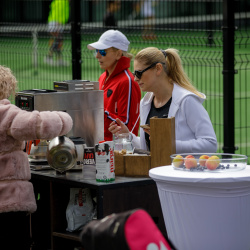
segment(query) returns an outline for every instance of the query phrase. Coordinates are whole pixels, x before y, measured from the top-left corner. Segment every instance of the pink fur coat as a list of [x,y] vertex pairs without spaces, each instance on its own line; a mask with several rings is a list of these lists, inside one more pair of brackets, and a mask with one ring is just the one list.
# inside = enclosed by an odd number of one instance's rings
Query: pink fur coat
[[32,184],[30,181],[31,176],[28,158],[28,155],[23,151],[25,146],[25,140],[44,139],[51,139],[57,136],[66,134],[71,130],[73,123],[71,118],[66,112],[49,112],[51,111],[40,112],[36,111],[30,112],[22,110],[10,103],[8,99],[0,100],[0,213],[14,211],[21,211],[34,212],[37,208]]

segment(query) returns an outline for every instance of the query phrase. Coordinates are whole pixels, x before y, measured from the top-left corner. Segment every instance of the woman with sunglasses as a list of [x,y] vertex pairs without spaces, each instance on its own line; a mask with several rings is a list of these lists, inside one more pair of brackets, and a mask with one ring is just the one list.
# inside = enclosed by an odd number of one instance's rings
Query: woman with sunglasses
[[[140,118],[142,124],[150,124],[150,118],[154,116],[161,118],[175,117],[175,126],[176,148],[176,153],[209,152],[213,153],[217,151],[217,139],[211,122],[208,114],[202,104],[205,99],[205,95],[197,91],[190,81],[183,69],[180,57],[176,49],[159,50],[158,48],[150,47],[140,51],[135,57],[134,62],[134,76],[142,91],[147,92],[141,101],[140,108]],[[133,143],[136,148],[140,148],[146,150],[150,150],[150,129],[146,129],[140,128],[140,137],[133,136]],[[124,133],[129,132],[128,128],[118,119],[110,124],[109,130],[113,133]]]
[[106,71],[99,77],[99,89],[104,90],[104,139],[110,142],[113,138],[112,133],[108,130],[110,123],[118,118],[136,135],[138,134],[139,126],[139,109],[141,96],[141,92],[139,86],[134,80],[133,74],[129,70],[132,55],[127,52],[128,50],[129,42],[124,34],[117,30],[108,30],[102,34],[98,41],[87,46],[91,50],[96,49],[96,57],[99,63],[101,69]]

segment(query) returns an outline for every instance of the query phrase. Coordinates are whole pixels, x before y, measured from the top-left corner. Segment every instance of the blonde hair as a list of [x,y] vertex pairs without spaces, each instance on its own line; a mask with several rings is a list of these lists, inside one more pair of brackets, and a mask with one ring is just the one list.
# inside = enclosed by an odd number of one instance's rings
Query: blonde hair
[[134,60],[136,60],[148,66],[156,62],[160,62],[164,64],[163,65],[164,70],[169,78],[175,83],[184,88],[197,95],[198,96],[203,98],[203,95],[192,85],[191,81],[188,77],[183,68],[182,64],[181,59],[178,53],[178,50],[171,48],[164,50],[160,50],[157,48],[153,47],[149,47],[144,49],[137,53]]
[[131,61],[133,58],[133,54],[129,53],[125,51],[123,51],[123,56],[126,57],[128,57]]
[[17,86],[17,81],[15,77],[12,73],[11,69],[0,65],[0,100],[4,99],[8,99],[10,95],[15,95]]
[[[125,57],[128,57],[131,61],[133,58],[133,54],[129,53],[126,51],[122,51],[123,54],[121,54]],[[118,49],[113,47],[111,48],[115,51],[120,50]]]

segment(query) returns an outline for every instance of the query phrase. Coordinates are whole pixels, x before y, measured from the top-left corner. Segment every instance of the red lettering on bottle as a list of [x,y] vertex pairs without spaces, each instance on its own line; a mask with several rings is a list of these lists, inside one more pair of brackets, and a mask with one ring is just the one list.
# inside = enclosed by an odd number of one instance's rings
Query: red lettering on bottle
[[113,173],[114,171],[114,152],[112,148],[109,149],[110,155],[110,172]]

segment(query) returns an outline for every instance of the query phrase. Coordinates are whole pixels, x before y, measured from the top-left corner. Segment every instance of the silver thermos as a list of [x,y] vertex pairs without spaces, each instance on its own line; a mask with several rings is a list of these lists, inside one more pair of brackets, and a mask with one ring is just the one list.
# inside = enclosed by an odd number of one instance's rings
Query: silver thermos
[[54,138],[49,142],[47,150],[47,160],[49,165],[54,169],[60,173],[64,173],[68,170],[74,167],[76,163],[78,155],[77,156],[77,151],[74,143],[72,140],[65,136],[59,136]]

